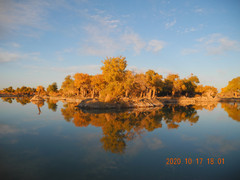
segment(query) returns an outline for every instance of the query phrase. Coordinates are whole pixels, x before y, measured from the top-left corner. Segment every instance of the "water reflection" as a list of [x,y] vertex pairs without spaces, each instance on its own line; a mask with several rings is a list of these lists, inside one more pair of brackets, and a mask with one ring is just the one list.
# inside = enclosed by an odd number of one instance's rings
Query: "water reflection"
[[163,108],[147,109],[137,109],[124,111],[120,111],[116,112],[109,110],[105,112],[101,111],[83,111],[79,109],[75,109],[75,104],[66,104],[61,110],[63,116],[66,121],[74,123],[76,127],[86,127],[90,125],[93,126],[102,128],[103,136],[100,140],[104,149],[113,153],[124,153],[126,146],[126,142],[133,140],[133,139],[146,131],[149,132],[162,127],[163,122],[167,125],[168,129],[174,129],[178,128],[181,122],[188,122],[192,125],[198,121],[199,117],[196,110],[191,106],[182,106],[174,105],[164,106]]
[[4,101],[2,102],[7,102],[11,104],[12,103],[14,98],[6,97],[2,97],[0,98]]
[[193,106],[196,110],[201,110],[205,109],[209,111],[212,111],[217,107],[218,103],[219,102],[202,102]]
[[[75,108],[76,103],[65,103],[61,109],[61,113],[65,120],[72,123],[77,127],[88,127],[89,125],[101,128],[103,135],[100,141],[104,150],[114,153],[124,153],[126,149],[127,142],[132,140],[145,132],[150,132],[157,129],[162,128],[164,123],[168,129],[176,129],[180,127],[180,123],[183,122],[193,125],[199,121],[199,116],[196,111],[204,109],[211,111],[216,108],[218,103],[215,103],[203,103],[192,106],[166,105],[162,108],[136,109],[130,109],[122,111],[110,110],[101,111],[95,110],[88,110],[88,111]],[[228,114],[231,118],[239,122],[240,122],[240,107],[239,103],[222,103],[221,106]],[[19,103],[23,105],[30,103],[30,98],[13,98],[1,97],[4,102],[12,103],[14,99]],[[58,111],[57,110],[57,100],[47,99],[47,107],[54,112]],[[44,105],[44,101],[34,101],[33,104],[37,105],[39,116],[41,113],[41,109]]]
[[43,105],[44,107],[44,101],[32,101],[33,104],[37,105],[38,111],[39,116],[41,113],[41,109],[40,109]]
[[5,102],[12,103],[14,99],[15,100],[17,101],[15,102],[22,104],[20,105],[25,105],[29,103],[30,103],[30,99],[32,98],[28,97],[15,97],[17,98],[13,97],[15,98],[9,97],[1,97],[1,99]]
[[51,111],[56,112],[57,110],[57,104],[58,100],[55,100],[47,99],[48,109],[53,110]]
[[237,121],[240,122],[240,104],[238,103],[222,103],[221,106],[228,114],[228,116],[232,118],[232,119]]

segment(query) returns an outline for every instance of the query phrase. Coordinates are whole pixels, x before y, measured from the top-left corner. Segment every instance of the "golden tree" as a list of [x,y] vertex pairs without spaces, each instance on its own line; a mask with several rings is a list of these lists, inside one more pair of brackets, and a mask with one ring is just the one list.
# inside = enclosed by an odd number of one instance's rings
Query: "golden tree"
[[222,92],[220,93],[224,94],[228,93],[234,95],[235,97],[240,96],[240,76],[238,77],[237,77],[231,80],[226,87],[222,88]]
[[36,92],[38,92],[38,95],[43,94],[45,92],[45,88],[44,87],[40,85],[41,86],[39,86],[36,88]]
[[74,80],[75,78],[74,83],[75,86],[78,90],[78,96],[80,93],[82,97],[86,97],[87,93],[90,89],[91,82],[90,75],[82,73],[76,73],[74,76]]
[[64,81],[63,82],[61,87],[63,94],[70,96],[68,95],[74,95],[76,93],[76,89],[74,85],[74,81],[69,74],[68,76],[66,76]]
[[92,96],[93,99],[95,96],[96,95],[100,96],[100,92],[105,88],[106,84],[106,83],[104,79],[102,74],[98,74],[91,77],[91,79]]
[[152,70],[148,70],[145,74],[146,79],[146,83],[148,86],[149,91],[148,93],[148,97],[151,98],[155,97],[157,89],[159,89],[161,87],[162,81],[162,75],[160,75],[154,71]]
[[107,58],[103,61],[103,65],[101,68],[104,80],[106,81],[106,86],[104,94],[106,96],[105,101],[110,101],[118,97],[119,96],[123,95],[124,91],[124,84],[123,84],[126,72],[127,63],[125,57],[120,56],[118,57],[113,57]]

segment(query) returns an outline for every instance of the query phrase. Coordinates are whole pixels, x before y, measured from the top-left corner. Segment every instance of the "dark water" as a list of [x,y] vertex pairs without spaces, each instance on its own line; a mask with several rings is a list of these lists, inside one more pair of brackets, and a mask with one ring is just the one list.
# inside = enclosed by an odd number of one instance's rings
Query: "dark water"
[[42,104],[33,104],[27,99],[19,99],[1,98],[0,103],[0,179],[108,179],[232,179],[240,179],[240,104],[235,103],[215,104],[210,104],[203,106],[189,106],[183,107],[175,105],[165,106],[161,109],[144,109],[121,111],[82,111],[74,108],[75,104],[70,104],[53,101],[49,101]]

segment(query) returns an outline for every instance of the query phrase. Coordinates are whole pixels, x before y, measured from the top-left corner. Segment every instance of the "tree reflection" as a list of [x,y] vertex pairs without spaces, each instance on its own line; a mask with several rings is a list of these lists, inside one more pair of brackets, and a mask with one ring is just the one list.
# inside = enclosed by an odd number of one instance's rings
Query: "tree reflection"
[[56,112],[57,108],[57,104],[58,100],[55,100],[47,99],[48,107],[48,109],[53,110],[51,111]]
[[21,103],[19,104],[25,105],[29,103],[30,103],[30,97],[18,97],[17,99],[16,97],[16,102]]
[[183,121],[184,122],[189,121],[191,125],[195,123],[199,120],[199,116],[197,115],[197,111],[191,106],[184,106],[172,105],[170,106],[164,106],[162,109],[162,110],[164,114],[164,118],[168,127],[168,129],[172,129],[177,128],[179,127],[179,123]]
[[196,110],[191,106],[182,106],[174,105],[164,106],[161,110],[160,108],[152,109],[135,109],[124,111],[120,111],[118,112],[109,110],[105,112],[101,111],[89,111],[85,112],[79,109],[75,110],[75,104],[65,104],[63,109],[61,109],[62,114],[66,121],[74,123],[78,127],[86,127],[90,125],[102,128],[103,136],[101,139],[103,149],[104,149],[113,153],[124,153],[126,146],[126,142],[133,140],[133,139],[146,131],[149,132],[162,127],[162,124],[164,121],[169,129],[174,129],[178,128],[181,122],[190,122],[190,124],[194,124],[198,121],[199,117]]
[[209,111],[211,111],[217,107],[218,102],[200,102],[198,105],[197,102],[194,106],[195,109],[197,110],[201,110],[205,109]]
[[41,113],[41,109],[40,108],[44,105],[44,101],[32,101],[33,104],[37,105],[39,113],[38,112],[39,116]]
[[1,99],[5,102],[7,102],[11,104],[13,99],[15,98],[5,97],[1,97]]
[[1,99],[5,102],[12,103],[14,99],[15,99],[17,103],[19,103],[23,105],[25,105],[29,103],[30,103],[30,97],[1,97]]
[[61,109],[61,112],[64,118],[67,122],[70,122],[72,119],[74,115],[75,111],[74,107],[76,106],[76,105],[72,103],[68,103],[63,105],[64,108]]
[[222,103],[221,106],[228,114],[228,116],[232,118],[232,119],[237,121],[240,122],[240,104],[238,103]]

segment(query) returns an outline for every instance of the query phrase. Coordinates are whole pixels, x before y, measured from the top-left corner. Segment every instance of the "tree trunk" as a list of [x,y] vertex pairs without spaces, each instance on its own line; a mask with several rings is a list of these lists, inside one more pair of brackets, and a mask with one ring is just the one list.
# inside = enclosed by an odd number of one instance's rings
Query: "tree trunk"
[[156,90],[154,87],[153,91],[152,98],[155,98]]
[[93,88],[92,94],[92,98],[96,97],[95,96],[95,90]]
[[150,99],[152,96],[152,90],[150,89],[148,93],[148,98]]
[[126,90],[125,93],[125,97],[128,97],[129,91],[130,90]]

